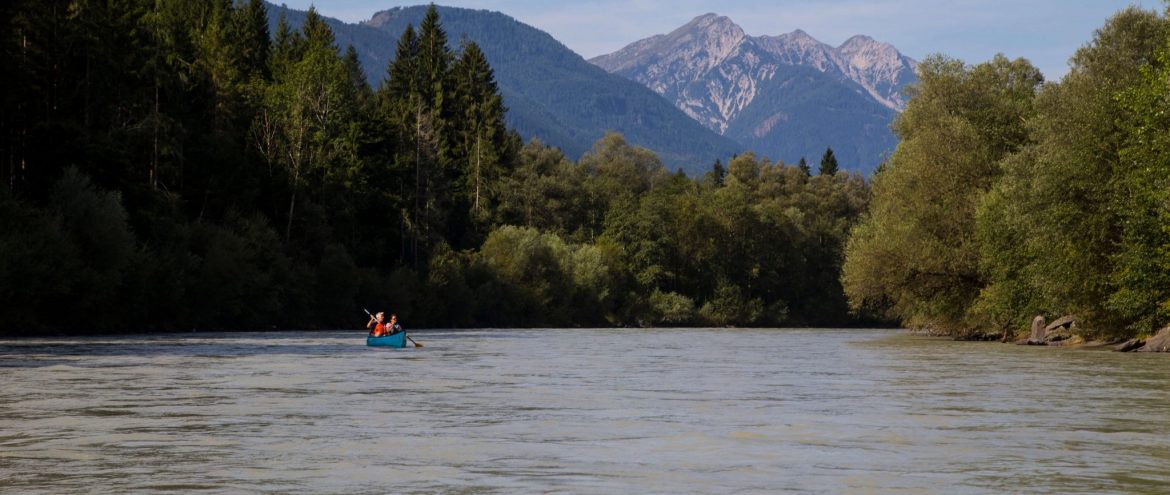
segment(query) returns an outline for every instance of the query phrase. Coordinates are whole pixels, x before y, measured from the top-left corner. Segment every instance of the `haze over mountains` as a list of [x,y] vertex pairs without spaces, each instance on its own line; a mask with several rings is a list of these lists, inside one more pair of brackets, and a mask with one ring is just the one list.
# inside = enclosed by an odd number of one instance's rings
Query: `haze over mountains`
[[897,141],[887,126],[906,103],[902,88],[916,81],[917,62],[899,53],[893,46],[865,36],[854,36],[838,47],[832,47],[799,30],[777,36],[749,36],[729,18],[707,13],[670,33],[639,40],[614,53],[593,58],[589,61],[611,72],[642,83],[709,128],[739,142],[749,150],[791,163],[804,156],[814,161],[830,145],[845,168],[866,171],[874,169],[883,154],[892,150]]
[[[869,173],[897,143],[888,125],[905,103],[901,88],[915,81],[915,61],[900,54],[893,46],[859,35],[836,47],[825,45],[800,30],[779,36],[749,36],[728,18],[712,14],[703,15],[675,31],[638,41],[616,52],[587,61],[544,32],[497,12],[438,6],[443,26],[454,49],[465,39],[477,42],[493,68],[508,111],[507,123],[526,139],[536,138],[561,148],[571,160],[582,156],[608,129],[622,133],[629,142],[654,150],[671,169],[681,168],[691,175],[707,172],[713,162],[747,150],[792,164],[803,156],[815,164],[827,146],[832,146],[842,168]],[[365,23],[351,24],[327,18],[340,46],[354,45],[371,85],[381,84],[397,40],[408,24],[419,25],[427,7],[398,7],[376,13]],[[282,11],[294,28],[302,25],[304,12],[270,4],[269,13],[273,27]]]

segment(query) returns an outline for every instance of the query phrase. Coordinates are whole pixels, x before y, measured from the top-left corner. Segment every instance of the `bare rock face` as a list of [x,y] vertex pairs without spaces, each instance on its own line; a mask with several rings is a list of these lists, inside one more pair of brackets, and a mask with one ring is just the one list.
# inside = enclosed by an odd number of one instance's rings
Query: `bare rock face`
[[[894,46],[866,36],[856,35],[835,48],[800,30],[774,36],[749,36],[732,19],[714,14],[706,14],[671,32],[637,41],[613,53],[595,57],[589,61],[607,71],[638,82],[655,91],[701,124],[773,159],[796,161],[799,137],[795,129],[815,129],[816,157],[825,149],[824,139],[831,139],[835,153],[848,169],[851,155],[856,162],[869,154],[861,152],[884,139],[889,120],[906,106],[905,86],[917,82],[916,70],[918,62],[900,53]],[[842,131],[833,136],[833,130],[849,125],[882,128],[882,132]],[[845,107],[866,108],[865,114],[877,120],[861,122],[858,115],[841,113]],[[840,136],[853,136],[851,141]]]
[[902,55],[894,46],[863,35],[854,36],[837,48],[823,43],[801,30],[776,36],[749,36],[729,18],[706,13],[672,32],[637,41],[616,52],[593,58],[589,61],[610,72],[620,74],[642,83],[671,100],[697,120],[720,133],[726,131],[729,125],[754,99],[761,82],[772,78],[780,66],[804,66],[853,82],[866,94],[881,105],[900,112],[907,102],[901,88],[916,81],[917,61]]
[[1146,341],[1144,346],[1137,350],[1140,352],[1170,352],[1170,327],[1166,327],[1157,332],[1155,335]]

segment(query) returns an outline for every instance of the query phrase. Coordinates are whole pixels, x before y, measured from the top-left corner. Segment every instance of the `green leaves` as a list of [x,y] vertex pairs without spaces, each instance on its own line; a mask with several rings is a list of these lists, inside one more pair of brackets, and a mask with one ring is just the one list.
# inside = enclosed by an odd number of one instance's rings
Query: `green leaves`
[[[698,180],[667,170],[659,156],[611,132],[575,164],[560,150],[532,142],[525,146],[504,124],[505,112],[495,73],[476,43],[465,43],[453,52],[433,7],[418,30],[406,29],[384,83],[375,94],[366,83],[353,47],[340,54],[328,22],[314,11],[278,22],[270,44],[264,2],[157,2],[122,0],[58,11],[50,4],[22,3],[0,56],[11,66],[1,119],[0,152],[8,162],[0,207],[0,249],[0,320],[33,332],[47,330],[245,329],[347,327],[362,306],[397,311],[410,326],[730,325],[832,324],[850,321],[837,277],[844,237],[868,201],[869,190],[861,176],[839,173],[810,177],[808,171],[747,154],[717,162],[709,177]],[[622,96],[581,112],[628,110]],[[69,328],[76,313],[84,316],[86,328]],[[668,128],[659,140],[678,138]]]
[[1022,60],[1010,61],[1001,56],[987,63],[971,67],[937,55],[920,65],[921,80],[906,109],[894,125],[902,141],[874,182],[874,197],[869,216],[856,228],[846,251],[843,279],[853,309],[887,306],[888,313],[908,325],[957,334],[973,332],[978,326],[970,313],[984,282],[980,266],[980,246],[975,234],[976,208],[1000,173],[999,161],[1022,143],[1018,131],[1031,113],[1029,102],[1041,82],[1038,71]]
[[1170,122],[1166,116],[1170,95],[1166,70],[1170,22],[1154,13],[1132,8],[1117,13],[1072,59],[1070,73],[1058,83],[1040,87],[1040,74],[1024,60],[1009,61],[1003,57],[972,67],[944,57],[932,57],[921,64],[921,83],[895,127],[904,140],[874,182],[874,200],[869,217],[855,229],[849,244],[843,279],[854,308],[881,306],[905,323],[957,335],[1021,331],[1037,313],[1052,318],[1072,314],[1089,337],[1129,336],[1151,332],[1170,320],[1166,301],[1170,299],[1168,213]]

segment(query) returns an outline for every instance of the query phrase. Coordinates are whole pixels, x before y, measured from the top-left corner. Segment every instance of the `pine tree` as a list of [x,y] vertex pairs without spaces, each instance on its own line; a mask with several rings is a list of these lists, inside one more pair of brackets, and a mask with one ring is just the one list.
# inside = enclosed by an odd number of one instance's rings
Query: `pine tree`
[[361,65],[356,51],[353,45],[348,45],[342,60],[346,75],[353,89],[353,96],[358,104],[363,108],[371,101],[373,94]]
[[811,169],[807,162],[806,158],[802,156],[798,163],[798,167],[801,172],[807,177],[811,176]]
[[[234,9],[232,19],[234,37],[231,41],[232,46],[237,50],[239,67],[241,71],[250,76],[268,77],[270,73],[268,65],[271,47],[267,16],[267,9],[263,0],[249,0],[246,5],[242,5]],[[286,21],[283,28],[288,29]]]
[[414,185],[401,193],[405,203],[410,205],[409,213],[403,212],[401,220],[403,235],[403,245],[401,251],[404,258],[408,257],[417,270],[421,267],[420,246],[422,199],[422,159],[423,145],[421,120],[423,103],[420,90],[421,80],[418,62],[419,44],[413,25],[408,25],[397,42],[395,58],[387,67],[386,79],[378,90],[379,112],[390,122],[399,143],[395,160],[398,169],[410,170],[406,183]]
[[287,65],[300,59],[303,55],[304,41],[299,32],[292,29],[282,11],[278,18],[277,29],[272,41],[270,61],[270,73],[274,75],[279,72],[286,69]]
[[449,71],[453,56],[448,46],[447,36],[441,25],[436,5],[431,3],[419,28],[418,43],[418,69],[424,83],[419,89],[430,109],[437,114],[436,117],[444,117],[441,113],[444,109],[444,100],[449,89],[448,79]]
[[336,44],[335,35],[325,21],[323,17],[318,14],[315,8],[311,6],[308,11],[306,17],[302,30],[304,37],[309,49],[318,48],[330,48],[336,51]]
[[720,159],[716,159],[713,165],[711,174],[714,181],[717,186],[722,186],[724,182],[727,172]]
[[819,171],[819,175],[835,176],[838,171],[838,162],[830,146],[826,150],[820,162]]
[[502,153],[506,146],[507,131],[504,121],[505,109],[491,68],[477,44],[470,42],[465,45],[459,58],[453,67],[458,105],[462,110],[462,118],[458,123],[460,127],[460,158],[465,164],[463,172],[471,198],[472,216],[483,222],[486,218],[490,196],[486,184],[495,184],[503,173],[504,157]]

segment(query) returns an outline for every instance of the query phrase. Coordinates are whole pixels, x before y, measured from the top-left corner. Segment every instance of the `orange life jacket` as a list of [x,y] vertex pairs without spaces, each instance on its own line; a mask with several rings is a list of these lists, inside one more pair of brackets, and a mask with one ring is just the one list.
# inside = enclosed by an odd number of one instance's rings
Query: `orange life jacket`
[[383,336],[386,332],[385,327],[383,323],[377,323],[373,331],[373,336],[378,337]]

